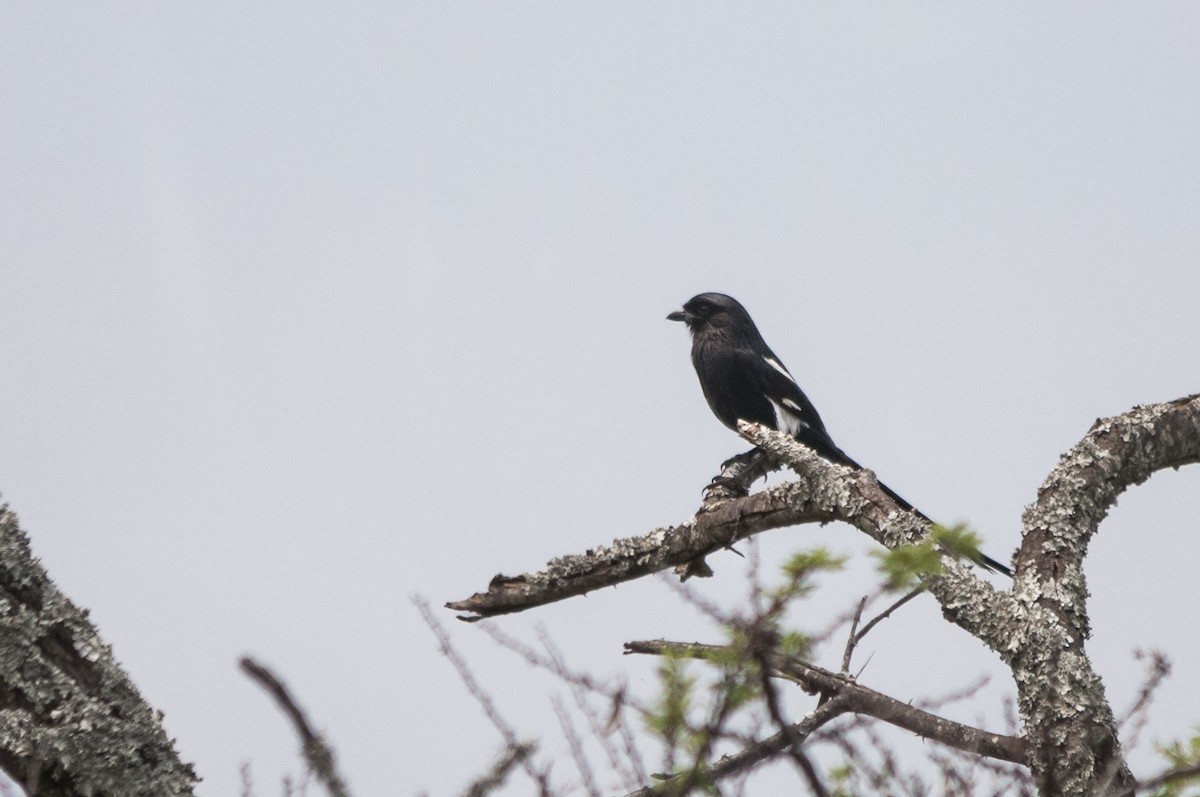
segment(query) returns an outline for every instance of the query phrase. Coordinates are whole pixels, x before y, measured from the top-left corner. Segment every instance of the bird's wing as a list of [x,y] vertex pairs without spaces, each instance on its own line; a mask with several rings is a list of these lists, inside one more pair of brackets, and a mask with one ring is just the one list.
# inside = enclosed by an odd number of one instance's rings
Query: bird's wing
[[779,431],[788,433],[811,447],[824,457],[840,464],[860,467],[834,443],[813,403],[809,400],[785,366],[772,354],[763,355],[748,351],[743,351],[744,372],[750,376],[755,388],[770,402],[776,418],[775,428]]
[[738,354],[743,362],[743,369],[754,388],[770,401],[778,420],[777,429],[797,436],[799,432],[810,429],[824,430],[824,425],[815,407],[783,364],[772,355],[763,355],[750,351],[743,351]]

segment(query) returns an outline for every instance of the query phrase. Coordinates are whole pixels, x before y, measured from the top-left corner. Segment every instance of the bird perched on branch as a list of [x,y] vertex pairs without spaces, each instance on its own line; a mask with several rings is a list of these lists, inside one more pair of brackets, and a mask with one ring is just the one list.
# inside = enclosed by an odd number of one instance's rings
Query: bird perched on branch
[[[718,293],[704,293],[691,298],[681,309],[668,315],[668,320],[685,322],[692,336],[692,360],[707,402],[715,415],[723,424],[735,431],[738,419],[758,423],[791,436],[831,462],[861,470],[861,466],[834,443],[816,409],[782,362],[767,345],[746,309],[732,297]],[[881,482],[879,487],[903,509],[930,520],[887,486]],[[981,553],[980,562],[984,567],[1012,576],[1011,569]]]

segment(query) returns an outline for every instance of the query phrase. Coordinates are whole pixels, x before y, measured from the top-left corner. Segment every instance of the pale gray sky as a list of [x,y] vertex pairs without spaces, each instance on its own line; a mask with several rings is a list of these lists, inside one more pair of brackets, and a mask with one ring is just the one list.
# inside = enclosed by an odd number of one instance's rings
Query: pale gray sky
[[[689,516],[720,460],[746,447],[709,415],[691,370],[685,331],[663,317],[694,293],[716,289],[738,297],[820,409],[837,442],[933,517],[972,522],[1002,560],[1018,543],[1018,517],[1046,473],[1097,417],[1200,390],[1200,7],[1193,4],[932,4],[494,3],[7,5],[0,28],[0,486],[55,581],[84,607],[204,778],[202,796],[236,794],[239,762],[252,759],[261,795],[296,761],[286,722],[234,665],[248,651],[279,670],[334,741],[357,794],[455,794],[501,746],[419,622],[408,596],[461,599],[492,577]],[[1166,473],[1125,497],[1098,539],[1088,565],[1096,632],[1091,647],[1118,711],[1132,701],[1142,675],[1133,648],[1162,647],[1176,664],[1146,738],[1172,738],[1200,720],[1200,650],[1193,637],[1199,475]],[[651,686],[652,663],[621,658],[620,642],[641,637],[713,638],[713,632],[662,583],[649,580],[499,622],[515,634],[544,625],[571,660]],[[1010,687],[992,655],[919,603],[877,632],[864,682],[907,699],[942,694],[990,670],[994,685],[961,718],[995,717]],[[453,635],[521,731],[558,736],[547,698],[554,688],[465,626]],[[856,558],[813,607],[833,616],[870,584],[869,541],[844,527],[776,532],[762,541],[768,562],[817,540]],[[743,600],[742,561],[727,553],[701,591],[728,606]]]

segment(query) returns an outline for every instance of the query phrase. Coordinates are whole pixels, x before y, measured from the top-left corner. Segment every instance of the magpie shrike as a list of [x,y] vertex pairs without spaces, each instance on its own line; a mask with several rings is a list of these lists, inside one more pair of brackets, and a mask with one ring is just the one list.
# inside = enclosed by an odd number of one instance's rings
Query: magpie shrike
[[[787,369],[766,343],[745,308],[732,297],[718,293],[704,293],[691,298],[681,309],[668,315],[668,320],[685,322],[692,336],[692,360],[704,394],[712,411],[723,424],[735,431],[738,419],[758,423],[791,436],[831,462],[861,470],[861,466],[834,443],[816,409]],[[928,520],[926,516],[881,482],[879,487],[902,508]],[[1011,570],[1000,562],[981,554],[981,565],[1011,576]]]

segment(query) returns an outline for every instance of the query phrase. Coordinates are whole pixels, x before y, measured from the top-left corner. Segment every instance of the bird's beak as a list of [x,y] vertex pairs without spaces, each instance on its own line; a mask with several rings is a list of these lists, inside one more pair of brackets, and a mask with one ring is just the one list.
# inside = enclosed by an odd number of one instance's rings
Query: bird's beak
[[689,323],[692,320],[693,316],[683,309],[681,309],[671,313],[667,316],[667,320]]

